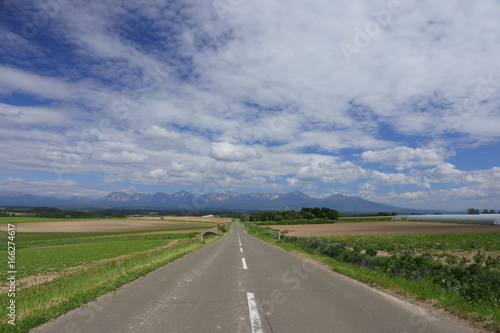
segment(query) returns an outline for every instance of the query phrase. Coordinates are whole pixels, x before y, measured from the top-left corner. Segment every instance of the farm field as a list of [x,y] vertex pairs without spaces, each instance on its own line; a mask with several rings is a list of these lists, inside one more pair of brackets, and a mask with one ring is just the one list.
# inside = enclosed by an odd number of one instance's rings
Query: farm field
[[[19,236],[17,243],[17,261],[19,265],[17,271],[18,287],[28,286],[55,279],[59,276],[71,271],[82,268],[86,265],[91,265],[101,260],[114,258],[157,248],[167,245],[179,239],[184,239],[194,236],[194,234],[128,236],[130,235],[91,235],[72,233],[61,239],[55,236],[47,237],[41,233],[38,238],[36,234],[31,234],[27,237]],[[8,275],[5,271],[0,274],[2,284],[6,284]],[[3,246],[0,251],[1,255],[8,256]]]
[[[233,218],[225,217],[219,217],[187,216],[165,216],[162,220],[169,221],[188,221],[203,222],[222,223],[231,222]],[[139,219],[144,220],[156,220],[160,219],[161,221],[161,217],[144,217]]]
[[322,224],[294,225],[270,225],[270,227],[276,230],[287,231],[287,236],[325,236],[336,235],[359,234],[389,234],[434,233],[461,233],[484,232],[495,232],[500,233],[500,227],[492,225],[477,225],[469,224],[447,223],[414,222],[389,221],[391,222],[366,222]]
[[90,220],[92,219],[76,218],[69,218],[59,219],[51,218],[35,217],[25,216],[11,217],[7,217],[1,216],[0,219],[0,224],[15,223],[39,222],[47,222],[62,221],[66,222],[71,221],[77,221]]
[[[211,217],[189,216],[166,216],[162,217],[156,216],[138,217],[124,218],[120,220],[149,220],[180,221],[203,222],[220,223],[231,222],[231,218],[223,217]],[[0,224],[13,223],[20,223],[43,222],[58,222],[81,221],[86,221],[95,220],[95,218],[48,218],[27,216],[11,217],[6,217],[0,216]],[[107,218],[103,218],[98,221],[115,221],[119,219]]]
[[[215,226],[215,222],[226,222],[226,219],[221,220],[203,221],[181,220],[177,217],[176,220],[144,219],[139,220],[125,219],[110,219],[90,220],[68,221],[63,220],[57,221],[36,222],[26,222],[17,224],[17,232],[94,232],[147,231],[170,229],[195,228],[210,228]],[[0,231],[7,231],[7,224],[0,224]],[[16,224],[16,218],[12,218],[9,223]]]

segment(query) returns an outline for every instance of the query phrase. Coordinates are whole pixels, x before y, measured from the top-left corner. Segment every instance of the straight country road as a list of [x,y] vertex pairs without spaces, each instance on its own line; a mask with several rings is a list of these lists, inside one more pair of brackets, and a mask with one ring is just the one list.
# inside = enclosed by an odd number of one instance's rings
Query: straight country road
[[468,333],[476,331],[437,314],[380,292],[363,284],[333,272],[320,265],[245,234],[241,223],[235,222],[231,234],[137,280],[122,287],[119,291],[102,297],[82,308],[70,312],[34,330],[38,333],[56,332],[67,333],[180,332],[210,333],[215,332],[279,333],[304,332],[370,332]]

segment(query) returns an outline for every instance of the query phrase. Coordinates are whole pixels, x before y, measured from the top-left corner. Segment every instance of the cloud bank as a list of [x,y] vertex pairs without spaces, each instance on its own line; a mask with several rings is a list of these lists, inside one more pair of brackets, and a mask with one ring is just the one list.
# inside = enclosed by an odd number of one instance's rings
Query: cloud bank
[[46,2],[8,2],[0,17],[0,121],[2,188],[43,194],[45,182],[61,181],[60,194],[101,193],[114,190],[137,191],[213,190],[268,191],[301,190],[318,197],[333,193],[359,195],[376,201],[424,207],[444,197],[443,208],[457,208],[476,202],[495,209],[499,206],[498,186],[500,102],[499,87],[500,69],[495,66],[500,49],[500,4],[493,0],[483,0],[472,3],[452,0],[440,1],[387,0],[342,2],[330,1],[271,3],[267,1],[228,1],[112,2],[51,0]]

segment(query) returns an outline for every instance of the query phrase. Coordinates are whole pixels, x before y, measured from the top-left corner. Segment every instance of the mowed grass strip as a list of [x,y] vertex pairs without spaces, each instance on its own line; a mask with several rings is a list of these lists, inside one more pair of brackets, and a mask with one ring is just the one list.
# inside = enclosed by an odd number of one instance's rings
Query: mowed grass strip
[[140,252],[167,244],[166,240],[109,240],[101,242],[82,244],[74,244],[20,249],[17,253],[17,260],[19,263],[18,278],[22,278],[33,275],[57,272],[67,268],[77,266],[89,264],[96,261],[115,257],[133,252]]
[[[0,332],[26,332],[68,311],[83,305],[95,299],[99,296],[117,289],[121,286],[163,266],[221,237],[210,237],[202,243],[199,239],[179,239],[178,243],[170,247],[140,252],[125,257],[99,262],[98,264],[63,275],[53,281],[18,290],[16,294],[17,316],[16,326],[7,323],[6,307],[0,308]],[[6,304],[10,300],[5,292],[0,295],[0,304]],[[64,251],[65,247],[59,246],[59,251]],[[147,242],[150,247],[152,243]],[[129,249],[128,253],[133,252]]]
[[[214,226],[192,226],[194,227],[165,228],[161,229],[125,231],[115,232],[42,232],[44,233],[36,232],[18,232],[16,235],[16,242],[17,247],[30,247],[38,244],[43,245],[54,245],[65,244],[69,242],[91,242],[90,238],[116,237],[119,236],[125,237],[126,236],[135,236],[143,234],[151,234],[153,233],[158,234],[163,233],[166,235],[174,231],[188,231],[192,230],[195,232],[199,229],[209,230]],[[7,232],[3,231],[0,231],[0,237],[7,237]],[[0,249],[4,244],[0,243]]]
[[[190,227],[188,228],[172,228],[160,230],[156,230],[117,232],[83,233],[79,232],[58,232],[36,233],[17,233],[15,240],[17,250],[18,249],[49,246],[104,242],[108,240],[154,239],[166,239],[189,238],[203,230],[208,230],[212,227]],[[0,232],[0,239],[7,239],[7,232]],[[7,243],[0,243],[0,251],[7,249]]]
[[[112,258],[128,254],[147,250],[166,245],[172,239],[192,238],[193,234],[166,234],[135,236],[107,237],[89,237],[73,238],[60,238],[62,239],[51,238],[47,239],[45,234],[40,233],[38,238],[31,234],[31,240],[20,241],[25,237],[19,236],[16,244],[22,245],[16,249],[17,277],[18,280],[26,277],[43,274],[48,274],[61,271],[72,267],[90,264],[99,260]],[[4,245],[0,251],[0,256],[7,258],[7,248]],[[7,275],[6,271],[2,271],[0,278],[2,282],[6,282]]]

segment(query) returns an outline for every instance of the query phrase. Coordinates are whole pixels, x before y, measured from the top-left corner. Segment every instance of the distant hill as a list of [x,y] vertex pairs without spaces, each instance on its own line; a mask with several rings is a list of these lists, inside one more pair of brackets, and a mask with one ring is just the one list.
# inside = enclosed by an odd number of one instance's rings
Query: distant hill
[[303,207],[324,207],[336,209],[342,214],[372,213],[385,212],[390,213],[394,211],[400,214],[421,213],[434,213],[438,211],[408,209],[374,202],[357,197],[337,194],[324,198],[315,198],[298,191],[285,193],[260,193],[256,192],[244,193],[227,191],[213,192],[202,194],[181,191],[171,194],[160,192],[153,194],[114,192],[100,198],[96,199],[75,196],[67,199],[10,192],[0,193],[0,206],[28,206],[33,207],[48,206],[66,209],[76,209],[131,208],[144,208],[178,210],[184,212],[207,210],[215,211],[220,210],[246,212],[264,210],[281,210],[290,209],[299,210]]

